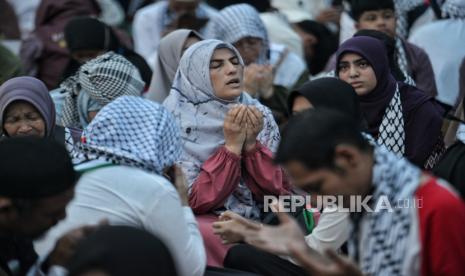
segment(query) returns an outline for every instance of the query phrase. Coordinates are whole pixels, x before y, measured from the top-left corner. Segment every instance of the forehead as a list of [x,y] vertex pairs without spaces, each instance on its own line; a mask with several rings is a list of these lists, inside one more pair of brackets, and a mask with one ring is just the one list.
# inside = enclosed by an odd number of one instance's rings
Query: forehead
[[7,114],[19,112],[38,112],[38,110],[30,103],[26,101],[22,100],[18,100],[11,103],[7,106],[5,114]]
[[340,62],[352,62],[360,59],[364,59],[363,57],[358,54],[352,52],[348,52],[343,54],[340,60]]
[[378,9],[376,10],[370,10],[364,11],[361,16],[362,17],[368,15],[379,15],[384,13],[389,12],[393,13],[395,11],[391,9]]
[[229,59],[236,56],[234,52],[231,49],[227,48],[220,48],[215,50],[212,56],[212,59],[220,60],[223,59]]

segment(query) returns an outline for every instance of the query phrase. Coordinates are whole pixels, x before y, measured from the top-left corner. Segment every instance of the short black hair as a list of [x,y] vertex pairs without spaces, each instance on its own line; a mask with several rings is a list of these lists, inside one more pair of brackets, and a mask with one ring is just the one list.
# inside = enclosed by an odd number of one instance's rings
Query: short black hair
[[0,196],[16,199],[38,200],[44,198],[60,194],[75,186],[78,179],[69,155],[63,144],[57,142],[51,139],[47,139],[34,137],[14,137],[0,140]]
[[322,108],[311,109],[296,116],[289,121],[283,132],[282,139],[275,157],[275,162],[281,164],[291,161],[296,161],[300,162],[308,168],[313,170],[323,168],[335,169],[334,159],[334,155],[336,147],[341,144],[345,144],[352,145],[363,151],[371,150],[371,147],[360,131],[358,122],[353,118],[335,110]]
[[389,9],[395,11],[395,7],[394,2],[393,0],[351,0],[351,14],[354,20],[358,21],[363,13],[369,11],[374,11],[378,10]]

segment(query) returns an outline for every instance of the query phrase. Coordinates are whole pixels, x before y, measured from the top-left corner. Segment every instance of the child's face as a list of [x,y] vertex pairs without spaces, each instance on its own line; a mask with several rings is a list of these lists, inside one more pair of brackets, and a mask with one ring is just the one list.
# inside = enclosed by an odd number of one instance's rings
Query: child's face
[[392,37],[396,37],[396,19],[395,12],[390,9],[383,9],[377,10],[367,11],[362,14],[357,22],[356,26],[358,30],[364,29],[381,31]]

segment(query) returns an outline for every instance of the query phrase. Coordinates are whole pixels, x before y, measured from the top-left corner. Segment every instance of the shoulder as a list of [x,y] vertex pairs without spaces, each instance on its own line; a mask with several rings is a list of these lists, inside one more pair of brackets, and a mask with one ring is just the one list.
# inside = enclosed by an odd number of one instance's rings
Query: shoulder
[[[157,193],[170,192],[176,192],[172,184],[164,177],[138,168],[120,165],[114,165],[104,166],[99,169],[97,164],[97,168],[90,167],[88,171],[82,175],[79,181],[79,184],[84,183],[92,184],[93,183],[98,183],[99,185],[110,186],[115,189],[130,187],[132,190],[157,191]],[[77,171],[85,169],[86,163],[85,163],[76,167]],[[87,162],[87,166],[93,165],[91,162]]]
[[438,215],[450,217],[457,215],[454,219],[461,218],[465,219],[465,204],[450,184],[443,180],[434,178],[432,178],[418,188],[414,196],[419,200],[419,209],[428,216],[434,216]]

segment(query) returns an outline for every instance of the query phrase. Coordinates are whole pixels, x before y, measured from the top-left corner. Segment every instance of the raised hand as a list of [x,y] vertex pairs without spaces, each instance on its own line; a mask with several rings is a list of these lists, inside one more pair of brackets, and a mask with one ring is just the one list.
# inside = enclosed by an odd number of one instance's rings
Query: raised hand
[[255,97],[259,96],[259,92],[260,86],[258,79],[261,70],[259,65],[257,64],[251,64],[245,67],[244,68],[244,88],[247,93],[253,97]]
[[261,65],[259,68],[258,74],[257,76],[257,80],[259,87],[258,91],[261,98],[266,99],[270,98],[273,94],[274,90],[273,87],[274,75],[273,70],[273,66],[271,65]]
[[249,106],[247,109],[247,114],[246,119],[247,125],[246,129],[245,150],[248,151],[252,150],[255,147],[258,134],[262,131],[264,122],[263,115],[261,111],[257,108],[254,106]]
[[226,115],[224,122],[223,130],[225,139],[225,145],[226,149],[240,156],[246,137],[246,133],[247,107],[243,105],[239,105],[234,107],[230,109]]

